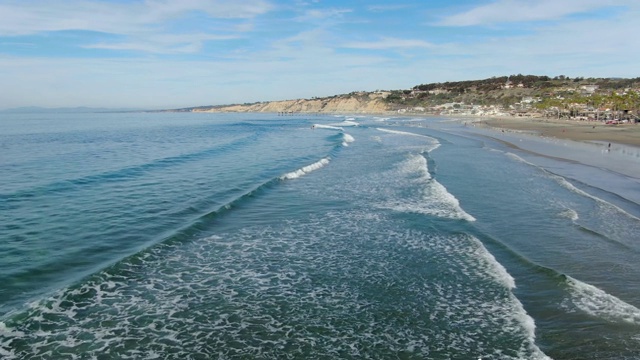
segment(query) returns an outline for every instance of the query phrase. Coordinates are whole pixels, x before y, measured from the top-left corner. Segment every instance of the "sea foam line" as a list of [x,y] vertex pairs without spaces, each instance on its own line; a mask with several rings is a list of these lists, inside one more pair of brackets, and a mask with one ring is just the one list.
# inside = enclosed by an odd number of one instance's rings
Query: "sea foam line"
[[349,119],[347,119],[344,121],[337,123],[328,124],[327,126],[342,127],[352,127],[361,125],[357,122],[352,120],[356,120],[352,118],[351,118]]
[[567,282],[570,288],[570,297],[569,301],[577,308],[593,316],[613,322],[623,322],[640,325],[640,310],[634,306],[592,285],[588,284],[567,276]]
[[463,210],[457,198],[447,190],[445,186],[441,184],[430,175],[427,162],[423,155],[412,154],[408,159],[399,164],[397,169],[399,173],[413,179],[413,184],[408,184],[409,187],[413,188],[417,185],[417,194],[409,199],[391,201],[390,208],[397,211],[418,213],[437,216],[445,218],[462,219],[471,222],[476,221],[475,218]]
[[427,153],[432,151],[436,149],[440,146],[440,142],[436,139],[432,137],[425,135],[402,131],[388,129],[382,128],[376,128],[376,130],[383,132],[399,135],[411,136],[423,138],[429,140],[430,146],[430,147],[425,150]]
[[472,242],[476,244],[476,248],[475,253],[479,262],[483,262],[485,267],[488,271],[488,275],[492,277],[495,281],[507,287],[510,291],[509,297],[512,302],[512,311],[511,315],[515,322],[519,324],[526,333],[528,338],[529,345],[529,349],[536,360],[551,360],[535,343],[536,336],[535,331],[536,327],[534,319],[529,315],[520,301],[512,292],[516,287],[515,280],[502,264],[493,256],[480,240],[473,236],[470,236]]
[[315,128],[322,129],[336,130],[340,131],[344,131],[345,130],[341,127],[333,126],[329,125],[317,124],[313,124],[314,129]]
[[627,212],[621,208],[615,205],[578,188],[575,186],[565,178],[559,175],[552,173],[544,168],[523,159],[517,155],[512,153],[506,153],[507,156],[513,159],[537,168],[544,172],[548,176],[562,186],[567,189],[582,196],[589,198],[595,201],[600,204],[608,206],[630,218],[635,220],[640,221],[640,218],[637,217]]
[[473,236],[469,236],[474,244],[475,243],[477,249],[476,253],[478,256],[478,260],[481,260],[486,263],[490,271],[490,276],[492,276],[497,282],[502,284],[509,289],[512,290],[516,288],[515,279],[510,275],[506,269],[488,250],[480,240]]
[[380,131],[394,134],[403,135],[414,136],[427,138],[433,141],[437,142],[437,139],[434,138],[426,135],[418,134],[410,132],[401,131],[388,129],[382,128],[375,128]]
[[640,221],[640,218],[637,217],[627,212],[621,208],[600,198],[590,194],[576,187],[563,177],[561,176],[549,173],[550,177],[558,182],[562,186],[569,190],[578,194],[584,196],[593,200],[600,204],[605,205],[614,209],[618,212],[628,217],[637,221]]
[[281,180],[289,180],[298,178],[311,172],[320,169],[326,165],[330,162],[330,158],[324,158],[314,163],[301,168],[295,171],[287,173],[280,177]]

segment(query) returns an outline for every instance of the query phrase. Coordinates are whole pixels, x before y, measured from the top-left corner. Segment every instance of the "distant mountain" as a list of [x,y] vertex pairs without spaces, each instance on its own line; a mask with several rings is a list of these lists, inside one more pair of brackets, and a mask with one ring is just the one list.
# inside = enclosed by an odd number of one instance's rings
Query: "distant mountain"
[[98,113],[121,112],[126,112],[143,111],[140,109],[124,108],[120,109],[112,108],[103,108],[81,107],[70,107],[50,108],[31,106],[29,107],[22,107],[0,110],[0,113],[10,113],[14,114],[29,113]]

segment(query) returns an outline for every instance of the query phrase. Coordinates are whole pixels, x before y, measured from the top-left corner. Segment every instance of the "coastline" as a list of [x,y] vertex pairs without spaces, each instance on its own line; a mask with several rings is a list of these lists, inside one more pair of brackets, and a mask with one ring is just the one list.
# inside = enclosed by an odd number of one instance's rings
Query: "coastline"
[[294,114],[299,116],[310,115],[320,115],[365,116],[413,118],[441,118],[458,119],[478,127],[492,129],[502,132],[502,130],[539,136],[608,145],[609,143],[640,148],[640,123],[616,124],[606,124],[600,121],[575,120],[529,117],[500,116],[454,115],[443,115],[427,113],[399,113],[395,111],[371,111],[371,109],[345,109],[338,111],[309,112],[303,111]]
[[553,174],[559,175],[567,179],[572,179],[595,189],[599,194],[635,216],[640,217],[640,136],[640,125],[630,124],[611,126],[599,123],[576,121],[547,121],[539,119],[505,118],[488,118],[458,118],[465,126],[458,127],[456,131],[492,139],[501,143],[510,148],[513,152],[526,161],[541,167]]
[[605,144],[610,143],[631,146],[640,148],[640,124],[624,124],[610,125],[597,121],[545,119],[541,118],[501,117],[494,118],[485,118],[474,121],[475,125],[493,128],[501,131],[506,130],[514,132],[520,132],[529,133],[543,137],[549,137],[577,141],[598,143]]

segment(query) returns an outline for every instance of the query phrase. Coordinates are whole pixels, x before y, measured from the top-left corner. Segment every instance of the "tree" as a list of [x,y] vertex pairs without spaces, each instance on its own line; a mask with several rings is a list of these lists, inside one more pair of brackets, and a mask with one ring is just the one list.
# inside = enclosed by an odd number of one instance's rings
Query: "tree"
[[535,107],[542,110],[553,110],[557,111],[557,116],[559,120],[561,114],[560,112],[560,108],[563,107],[563,103],[560,99],[550,98],[546,98],[541,101],[535,104]]

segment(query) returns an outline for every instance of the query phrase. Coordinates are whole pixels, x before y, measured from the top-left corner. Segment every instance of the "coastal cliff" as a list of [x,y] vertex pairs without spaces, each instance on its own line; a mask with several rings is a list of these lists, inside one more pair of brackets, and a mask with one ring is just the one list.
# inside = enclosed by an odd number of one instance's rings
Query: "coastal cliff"
[[162,111],[185,112],[262,112],[287,114],[304,113],[382,114],[386,113],[499,117],[503,116],[561,118],[566,119],[591,119],[607,121],[632,121],[636,122],[640,120],[640,78],[631,79],[597,78],[569,78],[561,75],[553,78],[546,76],[524,75],[514,75],[478,80],[424,84],[415,86],[411,89],[367,92],[361,91],[321,98],[286,100],[227,105],[203,106]]
[[353,93],[351,94],[324,98],[304,99],[264,102],[255,103],[195,108],[190,111],[195,112],[258,112],[281,113],[384,113],[393,110],[388,102],[384,101],[385,93]]

